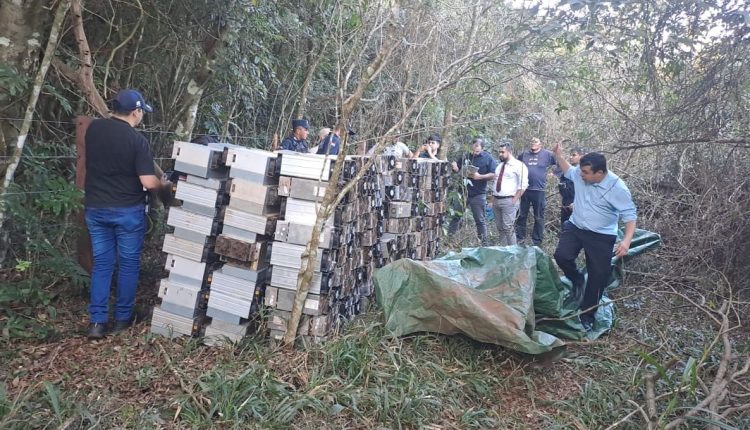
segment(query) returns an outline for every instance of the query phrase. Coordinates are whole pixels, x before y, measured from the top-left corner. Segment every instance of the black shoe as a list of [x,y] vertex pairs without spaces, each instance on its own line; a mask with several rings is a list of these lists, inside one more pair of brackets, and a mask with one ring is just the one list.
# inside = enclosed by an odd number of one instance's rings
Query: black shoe
[[573,283],[573,285],[571,291],[571,296],[574,301],[574,302],[579,303],[582,301],[585,291],[586,286],[584,282],[580,282],[582,283]]
[[90,323],[87,334],[88,339],[101,339],[105,337],[107,329],[106,323]]
[[571,286],[567,291],[564,300],[566,306],[570,305],[576,308],[578,308],[583,298],[585,290],[585,284],[580,284],[573,282]]
[[131,320],[119,321],[115,321],[114,328],[113,326],[112,333],[117,333],[123,331],[129,328],[133,325],[133,319],[129,319]]

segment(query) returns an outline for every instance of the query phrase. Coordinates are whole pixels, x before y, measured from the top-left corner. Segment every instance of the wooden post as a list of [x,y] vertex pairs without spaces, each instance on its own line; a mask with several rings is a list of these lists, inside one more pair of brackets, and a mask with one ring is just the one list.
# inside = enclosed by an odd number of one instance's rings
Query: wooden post
[[[86,151],[85,140],[86,130],[94,118],[83,116],[76,117],[76,149],[77,153],[76,170],[76,178],[75,182],[78,189],[83,190],[85,185],[86,169]],[[84,217],[84,212],[82,211],[75,215],[76,224],[80,227],[77,242],[77,250],[78,262],[83,269],[90,273],[93,266],[93,258],[92,247],[89,234]]]

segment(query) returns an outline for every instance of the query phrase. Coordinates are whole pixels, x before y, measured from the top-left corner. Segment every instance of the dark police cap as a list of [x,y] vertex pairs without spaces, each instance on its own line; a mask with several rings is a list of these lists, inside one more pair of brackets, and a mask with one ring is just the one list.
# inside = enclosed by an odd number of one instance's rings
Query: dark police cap
[[147,103],[141,93],[133,89],[123,89],[117,93],[112,103],[115,110],[120,111],[131,111],[137,109],[141,109],[145,112],[149,113],[153,111],[152,107]]
[[296,119],[292,121],[292,129],[296,129],[298,127],[302,127],[306,129],[309,129],[309,124],[307,120],[303,119]]

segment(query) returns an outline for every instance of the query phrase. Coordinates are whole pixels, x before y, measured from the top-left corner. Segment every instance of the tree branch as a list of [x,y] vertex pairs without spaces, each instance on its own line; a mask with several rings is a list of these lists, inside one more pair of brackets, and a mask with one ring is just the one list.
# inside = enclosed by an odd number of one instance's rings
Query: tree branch
[[750,138],[722,139],[715,139],[707,137],[705,138],[670,140],[639,141],[621,140],[624,143],[632,143],[632,145],[623,146],[615,145],[615,150],[608,152],[614,154],[622,151],[639,149],[663,146],[690,144],[698,144],[707,143],[711,144],[734,145],[745,148],[750,148]]
[[84,29],[82,11],[82,0],[72,0],[71,5],[71,9],[75,20],[73,29],[73,33],[78,45],[80,66],[75,76],[74,80],[82,91],[86,100],[89,104],[100,116],[105,117],[109,115],[109,110],[104,99],[96,89],[93,77],[93,61],[90,48]]

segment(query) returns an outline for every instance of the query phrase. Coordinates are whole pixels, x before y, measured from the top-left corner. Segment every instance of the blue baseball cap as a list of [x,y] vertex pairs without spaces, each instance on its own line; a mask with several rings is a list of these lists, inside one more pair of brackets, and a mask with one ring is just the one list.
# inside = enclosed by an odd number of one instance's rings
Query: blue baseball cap
[[298,127],[302,127],[306,129],[309,129],[309,124],[307,120],[305,119],[296,119],[292,121],[292,129],[294,129]]
[[113,107],[115,110],[130,111],[137,109],[141,109],[145,112],[149,113],[153,112],[153,108],[147,103],[141,93],[133,89],[124,89],[119,91],[113,101]]

